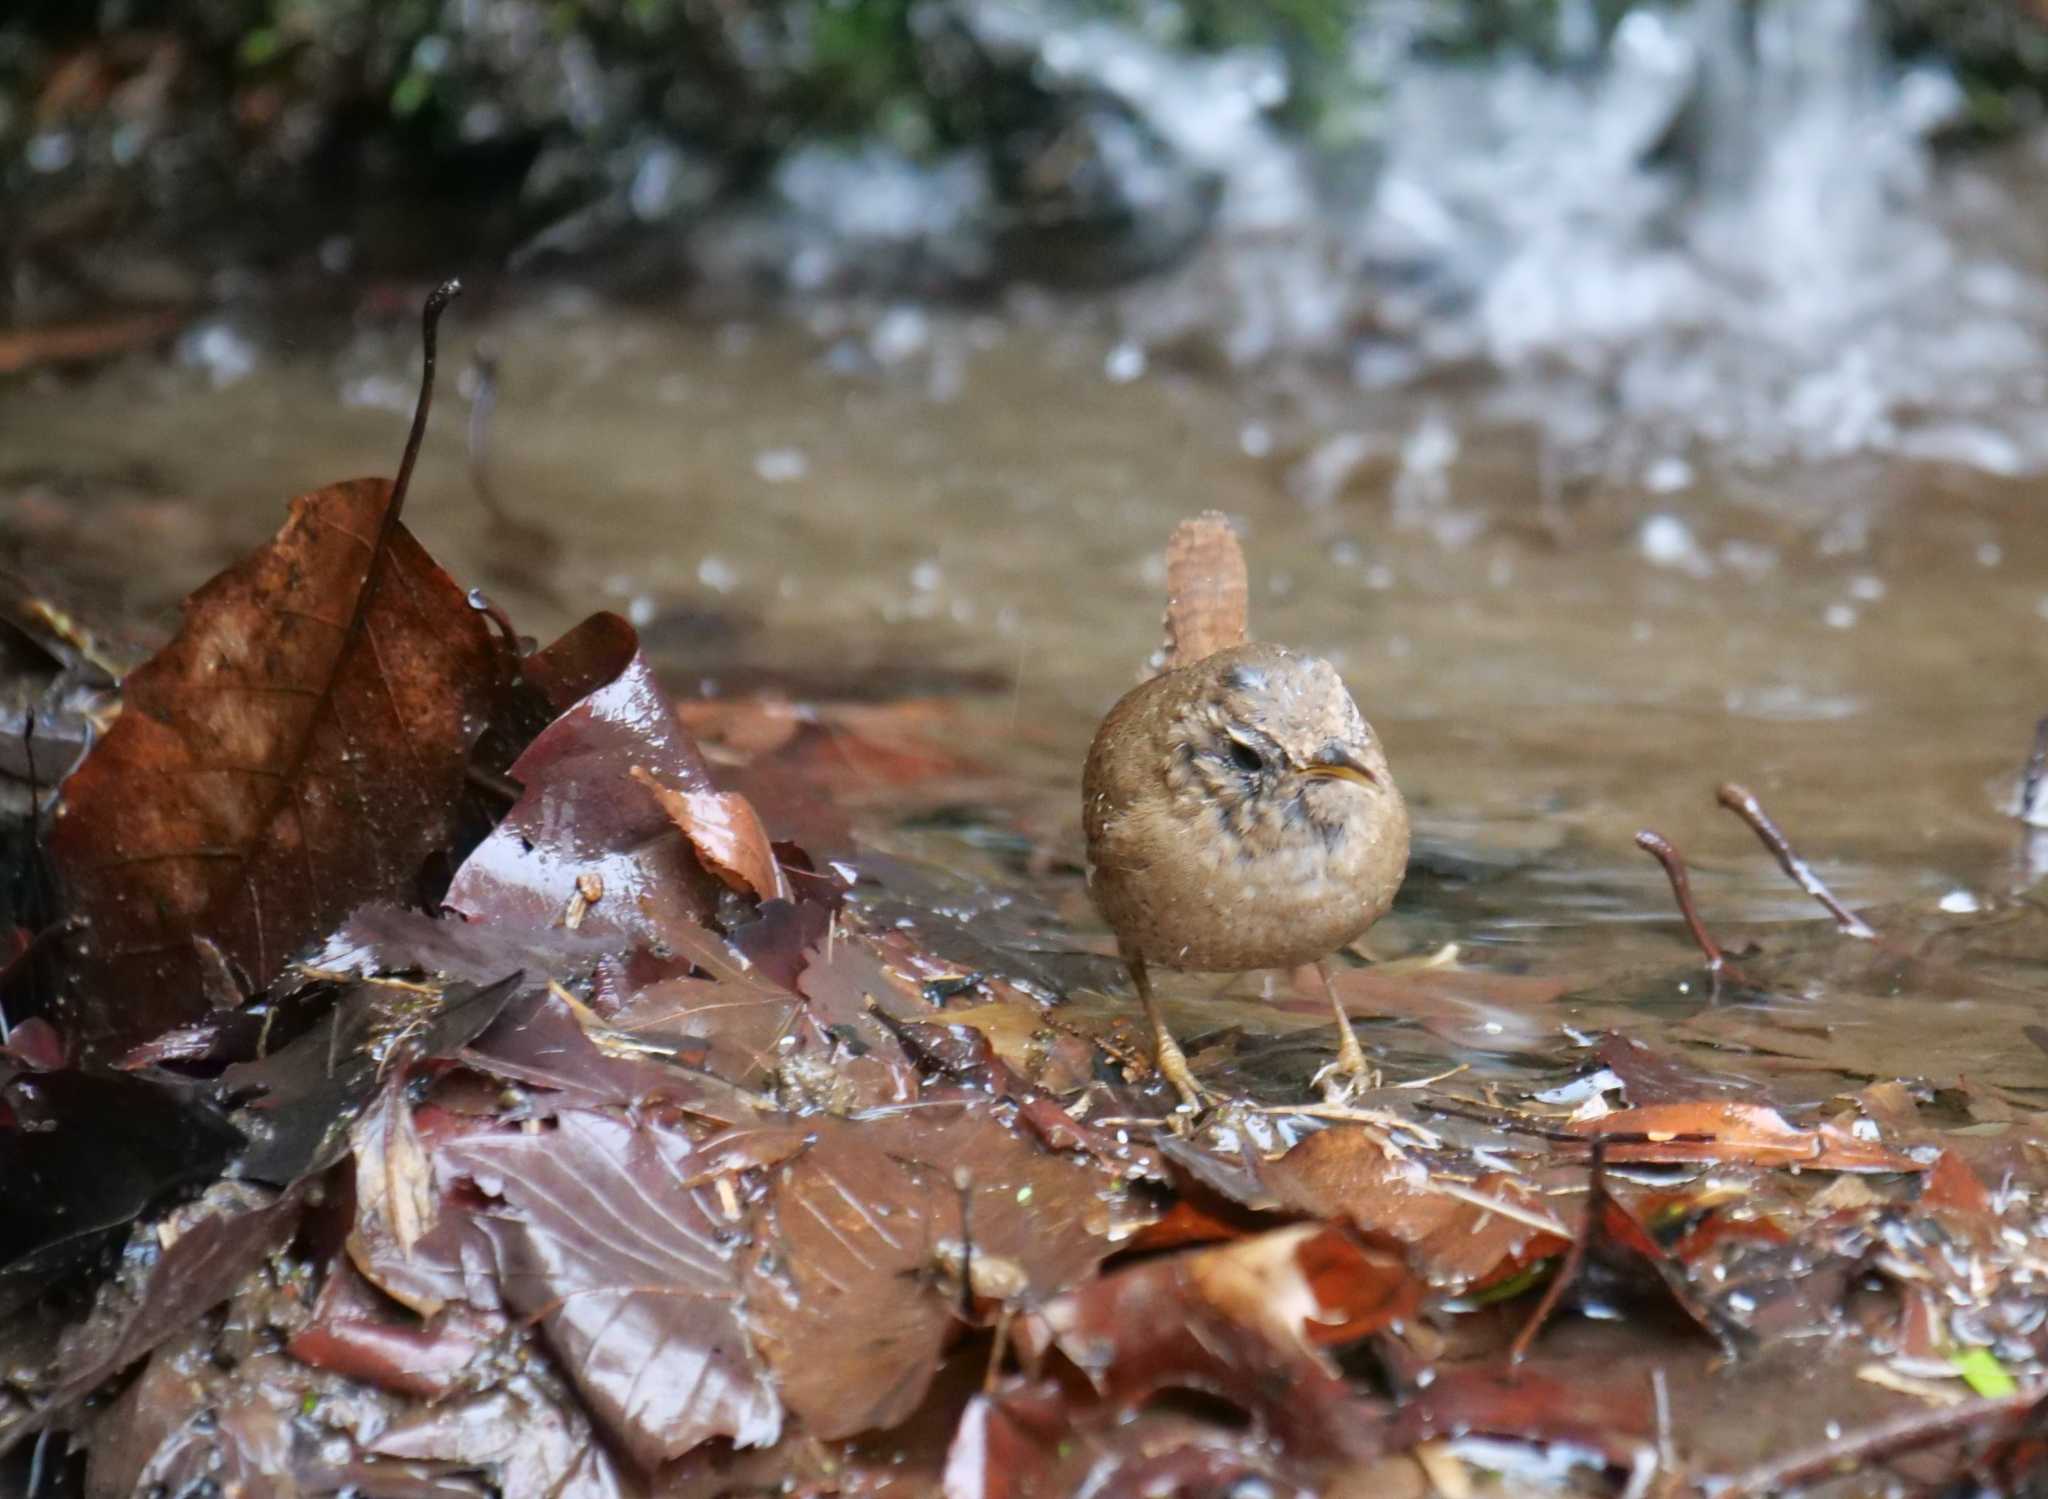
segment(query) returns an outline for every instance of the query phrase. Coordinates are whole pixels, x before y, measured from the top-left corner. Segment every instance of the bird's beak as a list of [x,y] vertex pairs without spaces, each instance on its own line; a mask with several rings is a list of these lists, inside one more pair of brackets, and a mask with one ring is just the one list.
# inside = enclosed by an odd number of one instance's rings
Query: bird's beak
[[1334,747],[1324,750],[1315,760],[1304,767],[1303,774],[1316,778],[1339,779],[1370,786],[1378,786],[1380,779],[1379,775],[1349,750],[1341,747]]

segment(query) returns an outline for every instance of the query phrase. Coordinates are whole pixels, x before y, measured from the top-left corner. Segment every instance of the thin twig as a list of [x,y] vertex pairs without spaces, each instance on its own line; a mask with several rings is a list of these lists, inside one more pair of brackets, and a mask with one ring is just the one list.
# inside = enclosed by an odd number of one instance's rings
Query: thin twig
[[1430,1149],[1442,1145],[1441,1138],[1426,1127],[1393,1113],[1338,1104],[1298,1105],[1243,1105],[1243,1112],[1257,1115],[1304,1117],[1371,1126],[1406,1132]]
[[1008,1350],[1008,1343],[1014,1311],[1013,1305],[1006,1301],[999,1307],[992,1340],[989,1359],[985,1369],[982,1388],[985,1393],[994,1390],[1000,1378],[1002,1365]]
[[1852,1472],[1874,1462],[1996,1422],[2022,1417],[2043,1397],[2039,1389],[2017,1395],[1984,1398],[1947,1407],[1911,1410],[1858,1431],[1718,1479],[1708,1479],[1701,1485],[1718,1499],[1725,1496],[1779,1492],[1839,1472]]
[[1589,1193],[1585,1207],[1585,1215],[1578,1233],[1573,1235],[1563,1260],[1547,1286],[1537,1306],[1510,1346],[1509,1353],[1510,1367],[1518,1367],[1566,1290],[1577,1277],[1605,1201],[1604,1172],[1606,1141],[1596,1136],[1592,1142]]
[[1635,834],[1635,843],[1658,860],[1666,874],[1675,900],[1693,938],[1705,957],[1709,970],[1717,974],[1726,967],[1725,954],[1707,930],[1694,902],[1687,870],[1682,857],[1670,841],[1654,830],[1644,829]]
[[1773,855],[1786,874],[1835,918],[1839,930],[1845,935],[1863,939],[1876,939],[1877,932],[1835,896],[1813,868],[1796,852],[1783,832],[1763,808],[1754,794],[1736,782],[1722,784],[1716,793],[1719,804],[1738,815],[1756,834]]

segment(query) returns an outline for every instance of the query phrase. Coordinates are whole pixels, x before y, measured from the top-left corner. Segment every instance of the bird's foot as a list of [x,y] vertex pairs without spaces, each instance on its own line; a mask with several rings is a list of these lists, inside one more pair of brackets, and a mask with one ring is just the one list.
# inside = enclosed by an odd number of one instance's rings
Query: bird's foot
[[1157,1072],[1173,1086],[1181,1101],[1175,1113],[1176,1120],[1190,1121],[1208,1110],[1215,1101],[1213,1095],[1196,1080],[1178,1043],[1168,1034],[1162,1031],[1158,1037]]
[[1333,1106],[1347,1106],[1360,1093],[1378,1089],[1384,1084],[1380,1070],[1368,1060],[1348,1021],[1339,1017],[1339,1052],[1336,1059],[1319,1070],[1311,1082],[1312,1087],[1320,1089],[1326,1102]]
[[1368,1065],[1361,1071],[1351,1071],[1341,1061],[1328,1064],[1317,1072],[1310,1085],[1320,1091],[1326,1104],[1337,1107],[1349,1106],[1361,1093],[1373,1091],[1383,1086],[1383,1076],[1377,1068]]

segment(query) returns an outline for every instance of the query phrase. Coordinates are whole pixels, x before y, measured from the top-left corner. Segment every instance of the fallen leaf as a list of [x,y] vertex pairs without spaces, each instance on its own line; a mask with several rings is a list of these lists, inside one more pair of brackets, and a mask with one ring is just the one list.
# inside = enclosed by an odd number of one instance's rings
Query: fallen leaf
[[[538,1374],[517,1374],[489,1390],[417,1409],[368,1440],[369,1448],[383,1455],[486,1470],[495,1476],[494,1488],[507,1499],[528,1495],[556,1499],[636,1499],[647,1491],[621,1471],[621,1464],[591,1430],[591,1421],[572,1396]],[[360,1492],[381,1494],[388,1491],[366,1487]]]
[[359,1117],[350,1135],[355,1167],[357,1214],[350,1238],[358,1242],[367,1234],[387,1234],[401,1257],[410,1257],[420,1238],[434,1225],[436,1192],[428,1159],[413,1126],[411,1106],[406,1094],[405,1067],[391,1068],[374,1105]]
[[275,539],[192,594],[178,636],[125,680],[123,712],[69,780],[47,846],[70,911],[87,929],[68,943],[59,1003],[66,1030],[91,1046],[121,1046],[204,1016],[210,1007],[197,939],[210,940],[253,990],[263,988],[298,953],[367,899],[409,899],[425,858],[446,841],[463,788],[469,749],[487,719],[495,681],[493,647],[480,614],[401,525],[377,546],[393,490],[385,480],[357,480],[300,498]]
[[[1454,1293],[1493,1277],[1502,1267],[1529,1263],[1563,1251],[1570,1242],[1510,1215],[1513,1208],[1548,1219],[1550,1206],[1503,1173],[1489,1173],[1456,1197],[1432,1189],[1428,1166],[1418,1158],[1396,1159],[1370,1131],[1354,1126],[1339,1125],[1314,1133],[1278,1157],[1259,1164],[1258,1178],[1285,1207],[1319,1217],[1346,1217],[1363,1232],[1383,1235],[1407,1246],[1418,1270],[1439,1290]],[[1510,1211],[1490,1211],[1473,1199],[1499,1199]]]
[[1354,1337],[1402,1321],[1419,1306],[1421,1287],[1396,1255],[1362,1246],[1341,1229],[1311,1224],[1280,1229],[1218,1247],[1162,1256],[1069,1291],[1039,1314],[1051,1340],[1109,1401],[1128,1411],[1166,1388],[1205,1391],[1240,1407],[1289,1451],[1311,1459],[1367,1457],[1380,1450],[1380,1422],[1372,1406],[1350,1390],[1308,1342],[1317,1327]]
[[642,766],[634,765],[628,773],[647,788],[696,851],[702,863],[729,886],[759,900],[790,900],[790,885],[777,860],[759,816],[744,795],[712,790],[676,790],[664,784]]
[[277,1195],[243,1183],[221,1183],[159,1224],[140,1227],[120,1272],[100,1288],[89,1317],[66,1331],[58,1350],[51,1387],[32,1403],[14,1402],[0,1414],[0,1452],[45,1424],[109,1377],[136,1362],[230,1296],[241,1281],[286,1241],[298,1219],[301,1203],[299,1192]]
[[463,1388],[464,1376],[505,1329],[504,1319],[483,1315],[466,1305],[455,1304],[428,1318],[417,1317],[384,1297],[343,1257],[331,1264],[307,1324],[292,1334],[287,1346],[291,1355],[302,1363],[403,1394],[439,1401]]
[[227,1093],[249,1099],[237,1118],[250,1138],[236,1165],[238,1175],[284,1186],[338,1161],[347,1149],[349,1127],[372,1093],[384,1068],[452,1055],[491,1024],[520,984],[516,974],[486,987],[463,984],[428,993],[374,983],[356,984],[330,1005],[306,1033],[262,1059],[230,1066],[220,1079]]
[[76,1071],[13,1074],[0,1064],[0,1225],[0,1315],[36,1295],[49,1281],[91,1259],[139,1216],[178,1190],[214,1179],[242,1144],[242,1137],[211,1108],[148,1077]]
[[853,1120],[816,1119],[811,1146],[772,1172],[746,1282],[746,1320],[787,1404],[813,1433],[828,1439],[895,1425],[917,1408],[937,1371],[946,1334],[966,1302],[977,1298],[1031,1307],[1087,1274],[1111,1249],[1120,1181],[1109,1173],[1021,1138],[996,1118],[990,1101],[926,1096],[900,1109],[873,1111]]
[[1796,1128],[1773,1108],[1722,1101],[1654,1105],[1615,1112],[1598,1119],[1569,1124],[1566,1128],[1580,1135],[1645,1135],[1657,1138],[1609,1142],[1608,1161],[1617,1163],[1640,1162],[1669,1163],[1708,1162],[1837,1171],[1909,1172],[1924,1169],[1923,1165],[1826,1122],[1811,1130]]
[[720,972],[735,969],[738,962],[710,927],[719,885],[663,809],[628,773],[632,765],[647,767],[667,786],[694,793],[712,790],[704,765],[642,654],[635,653],[616,677],[587,695],[538,735],[508,770],[525,792],[456,873],[443,902],[484,934],[500,932],[527,940],[561,926],[582,878],[595,877],[604,894],[581,915],[576,937],[687,957]]
[[453,1141],[436,1156],[504,1205],[477,1218],[494,1246],[504,1295],[515,1313],[539,1322],[558,1359],[600,1425],[647,1469],[717,1436],[743,1447],[773,1443],[782,1430],[782,1406],[740,1318],[740,1258],[746,1239],[745,1223],[729,1220],[709,1185],[688,1185],[704,1162],[681,1131],[602,1112],[569,1109],[541,1131],[496,1131]]

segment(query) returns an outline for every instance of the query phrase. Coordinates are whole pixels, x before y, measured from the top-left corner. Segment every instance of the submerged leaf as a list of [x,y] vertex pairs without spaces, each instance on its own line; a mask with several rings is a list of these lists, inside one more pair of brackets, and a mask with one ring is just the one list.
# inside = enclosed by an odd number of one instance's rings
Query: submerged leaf
[[409,898],[424,860],[446,841],[462,789],[469,747],[483,726],[494,689],[494,651],[485,625],[460,590],[401,525],[376,547],[393,490],[384,480],[337,484],[295,501],[288,522],[272,541],[192,594],[177,638],[126,679],[122,715],[71,778],[47,846],[72,913],[86,928],[71,939],[59,1002],[67,1031],[94,1045],[132,1043],[204,1015],[211,1006],[202,938],[252,990],[267,985],[293,956],[365,900]]

